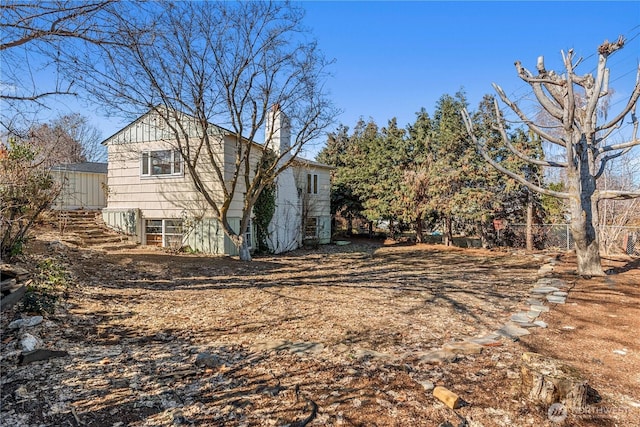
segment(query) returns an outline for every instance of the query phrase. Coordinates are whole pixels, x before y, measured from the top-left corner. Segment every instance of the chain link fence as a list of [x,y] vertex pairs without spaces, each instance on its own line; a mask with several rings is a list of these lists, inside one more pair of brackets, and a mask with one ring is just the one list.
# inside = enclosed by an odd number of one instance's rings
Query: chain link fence
[[[618,254],[624,254],[634,256],[640,256],[640,227],[614,226],[601,226],[600,233],[600,244],[602,252],[609,255]],[[542,224],[544,225],[533,225],[534,246],[538,249],[547,249],[570,250],[574,249],[574,242],[571,233],[569,224]],[[526,247],[526,224],[510,224],[506,230],[501,230],[499,238],[505,245],[515,247]]]

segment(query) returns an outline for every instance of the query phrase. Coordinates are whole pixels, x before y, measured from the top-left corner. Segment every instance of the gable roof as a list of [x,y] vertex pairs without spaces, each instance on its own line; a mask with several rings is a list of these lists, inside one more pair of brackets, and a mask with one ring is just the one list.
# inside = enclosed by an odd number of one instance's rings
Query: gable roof
[[[113,139],[121,133],[134,126],[153,113],[155,109],[151,109],[145,113],[101,142],[102,145],[107,145],[108,141]],[[311,160],[305,159],[301,157],[296,157],[295,162],[302,165],[322,168],[333,169],[332,166],[321,163]],[[210,123],[210,125],[218,129],[222,134],[229,135],[235,135],[235,132],[215,124]],[[264,145],[254,141],[250,141],[243,137],[246,141],[251,143],[263,150]],[[186,113],[181,113],[187,116],[190,116]]]
[[[155,109],[151,108],[145,113],[141,115],[133,121],[106,138],[101,142],[101,145],[107,145],[109,141],[113,139],[118,135],[131,128],[141,122],[146,118],[152,114],[155,113]],[[215,124],[210,123],[210,125],[220,130],[222,134],[228,134],[233,135],[234,133],[232,131]],[[189,116],[188,114],[178,111],[180,114],[184,114],[185,116]],[[156,107],[157,108],[161,107]]]

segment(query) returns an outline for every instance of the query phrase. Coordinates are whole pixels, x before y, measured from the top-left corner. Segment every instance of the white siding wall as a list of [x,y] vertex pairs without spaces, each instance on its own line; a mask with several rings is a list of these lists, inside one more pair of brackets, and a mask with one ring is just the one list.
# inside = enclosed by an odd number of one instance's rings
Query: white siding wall
[[[309,164],[295,167],[295,173],[297,185],[301,192],[302,198],[303,214],[305,218],[314,217],[318,219],[318,237],[319,243],[324,244],[329,243],[331,239],[331,222],[330,199],[330,169]],[[311,185],[314,186],[314,175],[317,175],[318,189],[317,194],[312,187],[310,194],[307,189],[308,185],[308,175],[311,175]]]
[[[139,241],[143,242],[144,220],[174,218],[197,219],[187,231],[184,242],[193,249],[207,253],[220,253],[235,254],[235,247],[224,234],[221,226],[213,217],[213,212],[204,199],[196,190],[186,170],[182,176],[164,176],[146,177],[141,175],[141,155],[143,151],[172,149],[174,145],[172,138],[153,118],[153,114],[148,114],[108,140],[108,171],[109,193],[104,218],[110,226],[124,230],[131,230],[129,217],[132,210],[137,211],[135,230]],[[301,220],[301,199],[298,195],[298,188],[303,188],[302,195],[306,196],[306,172],[318,174],[319,192],[309,199],[310,212],[319,218],[322,230],[327,229],[328,237],[322,234],[322,244],[330,240],[330,223],[329,170],[320,167],[308,168],[295,166],[278,179],[281,183],[278,191],[279,205],[288,209],[287,214],[275,213],[280,220],[279,228],[286,227],[286,244],[277,245],[285,250],[297,249],[297,245],[287,244],[292,240],[301,242],[302,227]],[[235,140],[228,136],[223,139],[220,135],[219,151],[215,154],[220,162],[224,158],[225,166],[225,179],[230,183],[235,165]],[[211,165],[204,161],[198,165],[198,172],[210,192],[218,201],[222,201],[223,190]],[[242,178],[238,184],[228,214],[230,224],[234,230],[239,228],[245,190]],[[260,152],[258,146],[253,146],[250,169],[253,173]]]
[[95,209],[100,209],[106,206],[106,199],[105,195],[107,175],[102,173],[94,173],[74,171],[56,171],[51,172],[54,179],[63,185],[61,193],[53,203],[52,208],[58,210]]

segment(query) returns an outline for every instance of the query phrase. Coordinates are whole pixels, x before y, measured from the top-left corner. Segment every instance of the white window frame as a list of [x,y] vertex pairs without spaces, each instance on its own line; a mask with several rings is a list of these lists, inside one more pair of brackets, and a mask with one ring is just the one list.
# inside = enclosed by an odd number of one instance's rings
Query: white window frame
[[[180,177],[184,175],[184,163],[179,151],[170,149],[164,150],[150,150],[142,151],[140,155],[140,176],[145,178],[172,177]],[[170,155],[169,165],[170,169],[170,173],[153,173],[153,167],[154,153],[163,153],[168,151]],[[146,167],[146,173],[144,172]]]
[[318,175],[316,174],[309,174],[311,173],[307,174],[307,194],[318,194]]
[[[153,218],[145,219],[144,226],[144,242],[147,246],[147,235],[160,235],[162,238],[162,247],[172,247],[171,237],[179,236],[180,247],[182,245],[184,235],[182,229],[182,219],[170,218],[163,219]],[[161,233],[149,233],[148,230],[151,221],[161,221],[160,225],[161,229]],[[180,232],[178,233],[168,231],[168,228],[176,226],[168,223],[171,222],[179,222]],[[158,224],[153,226],[158,227]]]

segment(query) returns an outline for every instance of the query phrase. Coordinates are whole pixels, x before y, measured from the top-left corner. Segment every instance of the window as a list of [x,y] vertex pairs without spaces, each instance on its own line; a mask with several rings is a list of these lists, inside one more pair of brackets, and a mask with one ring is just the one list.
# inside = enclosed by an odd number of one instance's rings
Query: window
[[318,237],[318,219],[315,217],[310,217],[306,219],[305,226],[305,239],[314,239]]
[[182,175],[183,171],[182,164],[182,159],[180,153],[175,150],[162,150],[158,151],[152,151],[142,152],[141,159],[141,176],[169,176]]
[[182,247],[182,241],[183,237],[182,230],[182,221],[179,219],[156,219],[152,220],[146,220],[145,225],[146,245],[165,247],[178,248]]
[[307,174],[307,193],[309,194],[314,193],[312,194],[317,194],[318,192],[318,175],[314,174]]

